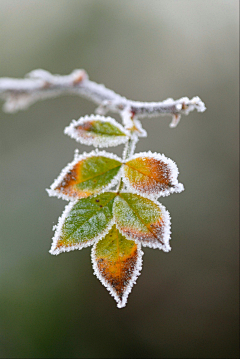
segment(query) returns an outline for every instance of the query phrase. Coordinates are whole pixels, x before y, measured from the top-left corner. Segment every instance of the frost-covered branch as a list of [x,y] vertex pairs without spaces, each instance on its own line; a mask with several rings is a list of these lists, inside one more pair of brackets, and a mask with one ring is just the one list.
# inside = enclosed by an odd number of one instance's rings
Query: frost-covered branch
[[200,112],[206,111],[205,105],[198,96],[191,99],[184,97],[176,101],[170,98],[162,102],[142,102],[129,100],[102,85],[89,80],[87,73],[83,70],[75,70],[69,75],[64,76],[54,75],[44,70],[39,69],[31,72],[23,79],[5,78],[0,78],[0,96],[5,102],[2,110],[11,113],[28,108],[31,104],[44,99],[69,94],[79,95],[88,99],[99,105],[96,112],[101,115],[105,114],[109,111],[120,113],[127,112],[137,117],[146,117],[162,115],[172,115],[173,118],[170,126],[175,127],[179,122],[181,114],[187,114],[195,109]]
[[[205,111],[205,106],[198,96],[191,100],[185,97],[178,100],[168,99],[162,102],[141,102],[129,100],[117,94],[103,85],[90,81],[84,70],[75,70],[68,76],[53,75],[41,69],[33,71],[23,79],[0,78],[0,96],[5,102],[3,109],[7,112],[14,112],[25,109],[36,101],[65,94],[73,94],[88,98],[98,105],[95,115],[85,116],[72,121],[63,132],[80,143],[100,148],[125,144],[121,159],[113,153],[95,150],[81,155],[76,150],[73,160],[63,170],[47,191],[49,195],[69,201],[56,226],[50,253],[54,255],[84,248],[93,245],[91,257],[94,273],[115,299],[119,308],[123,308],[126,304],[128,296],[140,273],[142,266],[142,247],[157,248],[167,253],[171,250],[170,243],[171,225],[169,213],[163,205],[158,202],[159,197],[182,192],[185,186],[177,181],[179,172],[175,162],[162,154],[143,152],[134,155],[135,145],[140,137],[146,137],[147,133],[142,127],[139,117],[147,117],[167,114],[172,116],[171,127],[175,127],[179,121],[181,114],[187,114],[195,109],[201,112]],[[118,112],[122,120],[123,126],[113,118],[102,116],[109,111]]]

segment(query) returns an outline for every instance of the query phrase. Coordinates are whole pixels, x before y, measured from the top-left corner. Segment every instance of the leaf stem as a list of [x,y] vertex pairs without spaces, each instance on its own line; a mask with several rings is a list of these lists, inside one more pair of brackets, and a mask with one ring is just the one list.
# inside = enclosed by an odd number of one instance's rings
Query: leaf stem
[[124,148],[122,156],[123,161],[126,161],[129,157],[133,155],[136,145],[136,144],[138,141],[138,137],[136,133],[132,132],[131,131],[131,136],[128,140]]
[[[130,137],[125,145],[122,156],[123,163],[131,156],[133,155],[136,145],[136,144],[138,141],[138,136],[134,133],[132,132]],[[117,189],[116,188],[117,193],[121,192],[121,191],[124,187],[124,183],[121,176],[118,184]]]

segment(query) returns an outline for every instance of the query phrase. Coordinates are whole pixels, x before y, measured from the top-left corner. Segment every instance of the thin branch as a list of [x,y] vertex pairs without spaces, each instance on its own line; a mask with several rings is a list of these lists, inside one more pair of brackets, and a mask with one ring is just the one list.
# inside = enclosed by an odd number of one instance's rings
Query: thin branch
[[61,95],[72,94],[87,98],[99,105],[96,112],[103,115],[109,111],[120,113],[126,112],[130,113],[136,117],[146,117],[162,115],[172,115],[173,119],[170,126],[175,127],[179,122],[181,114],[187,114],[195,109],[200,112],[205,111],[206,107],[199,97],[195,97],[191,99],[184,97],[178,100],[168,99],[162,102],[141,102],[129,100],[119,95],[102,85],[89,80],[87,73],[83,70],[74,70],[71,74],[66,76],[54,75],[44,70],[39,69],[31,72],[23,79],[4,78],[0,78],[0,96],[5,102],[3,108],[5,112],[13,113],[27,108],[32,104],[36,102],[47,98],[56,97]]

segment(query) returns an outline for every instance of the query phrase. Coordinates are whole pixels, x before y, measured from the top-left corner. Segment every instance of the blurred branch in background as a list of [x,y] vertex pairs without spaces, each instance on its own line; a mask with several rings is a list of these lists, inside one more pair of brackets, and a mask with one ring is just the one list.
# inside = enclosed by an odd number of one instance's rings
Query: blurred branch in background
[[75,70],[69,75],[62,76],[58,75],[53,75],[47,71],[40,69],[30,72],[24,79],[0,78],[0,96],[5,102],[3,109],[6,112],[13,113],[27,108],[32,104],[40,100],[65,94],[73,94],[88,98],[99,105],[98,109],[96,110],[98,114],[104,114],[109,111],[120,113],[126,111],[140,117],[164,115],[168,114],[172,115],[171,127],[176,127],[179,122],[181,114],[187,114],[195,109],[199,112],[205,111],[206,107],[199,97],[194,97],[190,100],[187,96],[175,101],[171,98],[161,102],[141,102],[128,100],[102,85],[89,80],[87,73],[83,70]]

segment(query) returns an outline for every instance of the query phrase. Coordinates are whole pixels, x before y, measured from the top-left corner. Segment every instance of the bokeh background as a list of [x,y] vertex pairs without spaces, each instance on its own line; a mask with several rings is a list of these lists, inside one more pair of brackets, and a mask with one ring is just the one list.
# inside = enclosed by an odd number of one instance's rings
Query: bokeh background
[[[35,1],[25,0],[0,0],[0,77],[22,77],[31,70],[41,68],[60,74],[67,74],[77,67],[85,69],[92,80],[101,83],[130,99],[145,101],[157,101],[172,98],[200,96],[207,106],[207,112],[185,115],[176,129],[169,129],[170,117],[160,117],[142,120],[149,137],[138,142],[137,151],[150,150],[163,153],[177,162],[180,172],[179,180],[186,186],[183,193],[175,194],[161,200],[172,215],[172,251],[167,254],[157,250],[145,249],[143,271],[132,291],[126,308],[118,310],[113,299],[92,273],[89,248],[52,257],[48,252],[53,234],[52,229],[65,206],[65,201],[48,197],[46,191],[63,167],[72,160],[75,147],[81,152],[93,149],[79,144],[62,133],[72,119],[95,112],[95,104],[78,97],[63,97],[36,103],[26,111],[11,115],[0,112],[0,183],[0,238],[1,269],[0,274],[0,356],[5,357],[64,358],[68,357],[161,358],[238,358],[238,46],[238,1],[208,0],[204,1],[168,0],[148,1],[66,0]],[[120,155],[122,148],[112,149]]]

